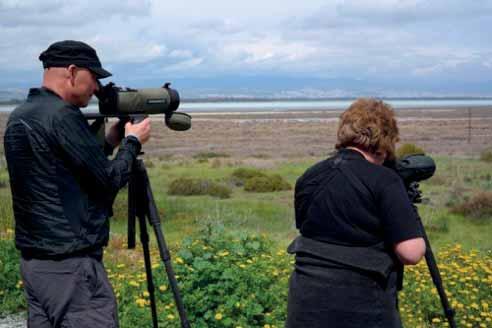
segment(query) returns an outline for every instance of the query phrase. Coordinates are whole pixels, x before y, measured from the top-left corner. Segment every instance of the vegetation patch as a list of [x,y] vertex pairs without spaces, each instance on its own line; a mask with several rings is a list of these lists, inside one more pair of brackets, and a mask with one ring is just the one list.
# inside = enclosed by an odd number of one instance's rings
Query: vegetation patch
[[225,153],[216,152],[212,152],[200,152],[194,155],[193,154],[193,158],[200,160],[206,160],[214,158],[225,158],[230,157],[230,155]]
[[[173,251],[173,266],[186,310],[192,326],[198,328],[253,327],[283,327],[285,323],[288,288],[288,280],[293,268],[294,259],[285,252],[284,247],[280,248],[263,235],[227,232],[219,227],[209,227],[177,244],[179,251]],[[492,265],[492,252],[464,251],[460,245],[448,245],[436,254],[448,297],[456,313],[456,319],[460,327],[487,327],[492,317],[490,309],[492,298],[490,292]],[[135,252],[128,251],[120,252],[125,242],[124,238],[118,238],[119,246],[112,242],[105,259],[107,270],[117,298],[121,328],[151,326],[150,303],[140,249]],[[421,261],[418,265],[405,267],[404,289],[399,293],[399,307],[404,327],[445,327],[446,318],[425,262]],[[13,246],[13,241],[0,241],[0,313],[4,314],[26,309],[18,271],[18,253]],[[159,258],[157,249],[151,248],[159,323],[164,327],[180,327],[179,318],[163,264]]]
[[397,158],[401,158],[408,155],[421,154],[425,154],[425,151],[421,148],[411,143],[407,143],[402,145],[396,150],[396,154]]
[[255,177],[246,180],[244,187],[245,191],[252,192],[273,192],[278,191],[291,190],[292,186],[281,176],[277,174],[272,175]]
[[480,155],[480,160],[488,163],[492,163],[492,149],[487,149],[483,151],[482,151]]
[[0,239],[0,315],[10,313],[17,312],[25,308],[25,304],[19,270],[19,252],[16,250],[13,239],[5,240]]
[[232,183],[237,186],[244,186],[247,180],[254,178],[266,177],[267,175],[263,172],[257,169],[249,168],[237,168],[232,172],[231,177]]
[[445,233],[449,232],[449,219],[447,216],[441,215],[442,216],[434,217],[430,217],[428,220],[427,217],[422,218],[422,221],[424,225],[426,231],[429,232]]
[[0,236],[3,231],[12,230],[14,227],[14,220],[12,204],[12,200],[10,195],[10,191],[7,191],[0,193]]
[[423,183],[432,185],[436,186],[440,186],[448,184],[448,179],[446,176],[439,174],[434,174],[430,179],[423,181]]
[[486,218],[491,219],[492,217],[492,192],[485,191],[481,191],[471,196],[469,199],[468,199],[452,208],[452,213],[460,214],[464,216],[473,218],[478,219],[482,219]]
[[232,192],[231,189],[226,186],[222,185],[210,180],[206,179],[188,178],[182,177],[172,181],[168,188],[168,194],[173,195],[187,196],[198,195],[209,195],[214,197],[223,198],[229,198]]

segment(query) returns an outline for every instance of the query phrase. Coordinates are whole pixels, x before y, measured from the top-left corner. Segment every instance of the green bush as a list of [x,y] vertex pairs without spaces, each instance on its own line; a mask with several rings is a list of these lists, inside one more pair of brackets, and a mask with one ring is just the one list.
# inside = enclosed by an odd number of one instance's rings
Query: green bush
[[173,195],[189,196],[196,195],[209,195],[214,197],[223,198],[229,198],[232,192],[230,188],[207,179],[187,178],[184,177],[173,180],[168,187],[168,194]]
[[482,151],[480,155],[480,160],[486,162],[491,163],[492,161],[492,149],[489,149]]
[[246,180],[244,187],[245,191],[252,192],[271,192],[278,191],[291,190],[292,186],[281,176],[275,173],[274,175],[255,177]]
[[482,219],[487,218],[492,219],[492,192],[481,191],[471,196],[469,199],[466,199],[461,203],[455,206],[450,210],[454,213],[459,214],[473,218],[478,219]]
[[425,151],[421,148],[415,145],[416,144],[407,143],[402,145],[396,150],[396,154],[397,158],[401,158],[408,155],[419,154],[425,154]]
[[[287,281],[292,268],[289,258],[284,251],[277,251],[265,237],[238,233],[234,234],[228,233],[222,229],[210,229],[202,232],[199,238],[186,238],[180,246],[180,250],[173,258],[173,265],[188,317],[194,328],[239,327],[266,327],[271,326],[282,327],[285,320],[288,288]],[[114,288],[118,298],[121,327],[150,327],[149,299],[146,290],[145,280],[140,278],[142,274],[133,272],[120,279],[118,274],[111,275]],[[179,318],[167,279],[165,268],[159,264],[154,273],[160,327],[179,327]]]
[[244,186],[244,185],[248,179],[250,179],[258,177],[265,177],[266,175],[265,173],[257,169],[249,168],[237,168],[232,172],[231,176],[231,180],[234,185],[239,186]]
[[13,240],[0,240],[0,314],[3,314],[17,312],[25,308],[25,303],[23,293],[22,284],[20,283],[19,264],[19,254],[15,247]]

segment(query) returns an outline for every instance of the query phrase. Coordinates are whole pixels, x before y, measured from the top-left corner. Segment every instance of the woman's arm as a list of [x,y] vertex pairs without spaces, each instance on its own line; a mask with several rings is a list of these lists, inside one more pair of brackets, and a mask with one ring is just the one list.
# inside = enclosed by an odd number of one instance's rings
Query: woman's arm
[[414,238],[399,242],[399,243],[395,244],[394,249],[395,253],[401,262],[405,265],[414,265],[418,263],[422,258],[425,254],[426,250],[425,242],[423,238]]

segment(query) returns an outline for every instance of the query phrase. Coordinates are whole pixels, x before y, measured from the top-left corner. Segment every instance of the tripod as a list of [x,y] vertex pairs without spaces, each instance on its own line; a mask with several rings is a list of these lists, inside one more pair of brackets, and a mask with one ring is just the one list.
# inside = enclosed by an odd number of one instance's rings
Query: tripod
[[140,239],[143,249],[144,260],[147,280],[147,288],[149,295],[151,308],[153,327],[158,328],[157,311],[155,297],[155,288],[153,280],[152,270],[149,247],[149,235],[147,229],[146,217],[154,230],[158,245],[160,256],[164,264],[168,278],[179,314],[182,328],[189,328],[191,327],[187,317],[177,283],[174,271],[172,267],[170,254],[165,241],[156,205],[154,199],[146,169],[142,160],[137,159],[134,164],[129,182],[128,193],[128,248],[131,249],[135,248],[135,233],[136,217],[138,217],[140,232]]
[[443,309],[445,315],[451,328],[456,328],[455,315],[454,309],[450,306],[449,301],[445,292],[440,273],[427,235],[417,208],[415,204],[422,202],[422,196],[417,183],[412,183],[408,188],[409,198],[411,199],[418,223],[421,229],[426,246],[425,259],[432,280],[437,290]]

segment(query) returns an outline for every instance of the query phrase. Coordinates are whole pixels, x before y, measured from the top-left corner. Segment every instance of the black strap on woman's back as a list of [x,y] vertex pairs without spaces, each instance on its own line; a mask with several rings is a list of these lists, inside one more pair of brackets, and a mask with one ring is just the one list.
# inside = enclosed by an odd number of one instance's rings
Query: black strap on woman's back
[[343,158],[337,154],[335,157],[327,159],[318,165],[323,165],[316,174],[312,176],[305,176],[307,172],[301,177],[296,185],[295,192],[295,198],[294,203],[295,210],[296,228],[301,230],[302,224],[306,221],[309,208],[310,208],[314,201],[322,192],[324,188],[326,188],[331,179],[335,176],[338,171],[337,169]]

